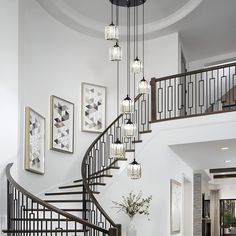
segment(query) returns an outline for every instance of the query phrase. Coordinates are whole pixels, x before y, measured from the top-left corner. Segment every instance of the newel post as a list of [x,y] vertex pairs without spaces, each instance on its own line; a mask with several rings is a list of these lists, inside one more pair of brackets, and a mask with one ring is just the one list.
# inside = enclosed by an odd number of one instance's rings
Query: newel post
[[118,236],[121,236],[122,234],[122,225],[121,224],[117,224],[118,234]]
[[150,83],[151,87],[151,120],[152,122],[156,121],[157,112],[156,109],[157,106],[156,105],[157,98],[156,95],[156,78],[152,78]]
[[118,236],[118,232],[117,228],[110,228],[108,234],[108,236]]

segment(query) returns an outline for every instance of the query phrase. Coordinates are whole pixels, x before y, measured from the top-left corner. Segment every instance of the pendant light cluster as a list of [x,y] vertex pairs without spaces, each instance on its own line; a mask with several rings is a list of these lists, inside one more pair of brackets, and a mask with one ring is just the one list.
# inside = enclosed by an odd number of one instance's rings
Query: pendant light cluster
[[[117,115],[119,115],[119,64],[122,59],[122,49],[119,43],[119,6],[126,7],[127,11],[127,95],[122,102],[122,111],[125,115],[126,119],[123,125],[123,136],[117,131],[115,134],[116,136],[114,141],[111,145],[111,156],[114,158],[125,158],[125,147],[122,142],[125,138],[130,140],[134,139],[134,143],[135,143],[136,129],[136,125],[133,121],[134,115],[134,99],[131,98],[131,74],[135,75],[134,76],[134,89],[133,93],[135,98],[135,81],[137,76],[141,76],[142,78],[138,84],[138,93],[145,94],[149,92],[149,83],[145,80],[144,73],[144,4],[147,0],[110,0],[111,4],[111,24],[105,27],[105,39],[114,42],[114,44],[109,50],[109,60],[117,63]],[[128,176],[132,179],[137,179],[141,178],[141,166],[136,160],[134,151],[134,161],[129,164],[127,168],[127,172]],[[142,40],[143,42],[142,47],[142,51],[143,57],[141,61],[139,54],[139,6],[143,5]],[[133,7],[134,16],[133,25],[134,33],[133,37],[134,47],[134,57],[131,63],[131,7]],[[116,21],[114,25],[114,19],[113,9],[116,5]],[[134,145],[134,149],[135,151],[135,144]]]
[[[109,49],[109,57],[110,61],[116,61],[117,65],[117,118],[119,115],[119,106],[120,101],[119,100],[120,80],[119,75],[120,71],[120,67],[119,63],[122,59],[122,50],[120,46],[119,45],[119,8],[120,7],[116,6],[116,25],[113,24],[113,5],[111,2],[111,23],[109,26],[105,27],[105,39],[115,41],[115,45]],[[116,135],[116,139],[111,145],[110,151],[113,158],[122,159],[126,158],[125,157],[125,147],[121,140],[122,139],[121,135],[118,131],[118,129],[117,129],[115,133]],[[118,121],[118,127],[120,125]]]
[[113,11],[113,3],[111,3],[111,21],[110,25],[109,25],[105,27],[105,39],[108,40],[115,41],[115,42],[114,46],[110,47],[109,52],[109,60],[112,61],[121,61],[122,59],[122,49],[119,45],[119,25],[117,13],[118,9],[117,8],[116,15],[117,20],[116,21],[116,26],[113,21],[114,16]]

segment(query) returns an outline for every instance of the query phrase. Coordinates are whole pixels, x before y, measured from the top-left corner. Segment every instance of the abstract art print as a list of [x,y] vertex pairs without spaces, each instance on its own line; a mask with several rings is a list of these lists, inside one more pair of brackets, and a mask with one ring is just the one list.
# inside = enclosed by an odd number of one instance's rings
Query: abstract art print
[[182,216],[181,218],[182,210],[181,212],[182,206],[182,190],[181,183],[175,180],[171,180],[170,185],[170,214],[171,220],[170,218],[171,226],[171,234],[177,234],[181,232],[181,222]]
[[102,86],[94,85],[92,84],[82,83],[82,131],[93,132],[97,132],[99,133],[104,131],[106,124],[106,88]]
[[45,172],[45,118],[29,107],[26,107],[25,112],[25,169],[32,172],[39,174],[44,174]]
[[69,153],[73,153],[74,151],[74,104],[68,101],[61,98],[55,96],[51,96],[50,102],[51,114],[51,128],[50,147],[52,150]]

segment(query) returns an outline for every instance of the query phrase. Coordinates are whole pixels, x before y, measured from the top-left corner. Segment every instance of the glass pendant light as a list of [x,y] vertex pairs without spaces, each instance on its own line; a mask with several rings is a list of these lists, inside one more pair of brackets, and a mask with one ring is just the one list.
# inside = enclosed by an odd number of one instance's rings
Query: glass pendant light
[[135,159],[135,157],[133,161],[133,162],[128,165],[127,170],[128,177],[134,180],[136,179],[140,179],[142,175],[142,171],[141,166]]
[[136,135],[136,125],[130,120],[132,119],[128,119],[128,121],[124,124],[123,133],[124,131],[124,136],[128,138],[133,137]]
[[129,96],[128,94],[127,97],[123,100],[122,105],[122,112],[125,113],[133,113],[134,106],[134,102],[132,100]]
[[[116,26],[113,22],[113,3],[111,3],[111,24],[105,27],[105,39],[108,40],[118,40],[119,38],[119,33],[118,22],[116,22]],[[118,17],[117,15],[116,17]]]
[[111,156],[114,158],[121,159],[125,157],[125,150],[124,145],[119,139],[118,137],[115,142],[111,145]]
[[121,61],[122,59],[122,49],[118,44],[118,42],[116,42],[116,44],[112,47],[109,49],[109,60],[112,61]]
[[144,77],[143,78],[139,83],[138,86],[138,92],[141,94],[145,94],[149,93],[150,89],[149,83],[146,81]]
[[105,39],[108,40],[118,40],[119,38],[119,30],[118,26],[114,25],[112,21],[112,23],[110,25],[105,27]]
[[143,66],[141,61],[137,56],[132,63],[132,71],[133,73],[138,74],[142,72],[143,68]]
[[[117,129],[115,133],[117,137],[115,142],[112,143],[110,149],[111,153],[111,157],[114,158],[121,159],[125,158],[125,148],[124,144],[120,141],[119,137],[120,135],[118,131]],[[120,76],[119,69],[119,62],[117,62],[117,118],[119,115],[119,87],[120,89],[119,81],[120,83],[119,74]],[[118,119],[118,123],[116,128],[119,128],[119,121]]]

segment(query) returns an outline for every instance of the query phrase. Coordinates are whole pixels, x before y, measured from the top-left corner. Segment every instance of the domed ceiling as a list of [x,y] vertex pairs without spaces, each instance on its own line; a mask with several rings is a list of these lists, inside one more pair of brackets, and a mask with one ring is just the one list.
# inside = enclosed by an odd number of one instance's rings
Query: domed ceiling
[[[175,32],[179,32],[184,48],[185,53],[190,61],[219,55],[229,53],[236,52],[236,26],[235,28],[236,16],[235,12],[236,6],[236,0],[229,0],[225,1],[221,0],[147,0],[145,4],[145,27],[146,39],[150,39]],[[51,15],[56,19],[65,25],[81,33],[95,37],[104,38],[104,26],[110,24],[110,14],[111,4],[109,0],[37,0],[40,5]],[[121,39],[126,35],[126,13],[125,8],[120,8],[120,29]]]
[[[58,20],[70,27],[83,33],[99,37],[103,37],[104,26],[110,23],[110,18],[111,4],[109,0],[37,0],[41,6]],[[182,19],[193,11],[203,0],[147,0],[145,4],[145,10],[146,14],[145,16],[146,34],[150,36],[155,32],[168,27]],[[126,15],[126,8],[120,7],[120,19],[121,31],[121,35],[125,35]]]
[[[110,11],[110,4],[109,0],[88,0],[84,1],[72,0],[66,0],[66,4],[73,9],[74,9],[84,16],[95,20],[106,25],[109,21]],[[145,9],[148,14],[146,14],[145,21],[146,23],[150,23],[155,22],[161,19],[169,16],[184,6],[189,0],[148,0],[145,4]],[[124,25],[126,17],[125,9],[121,7],[121,25]]]

